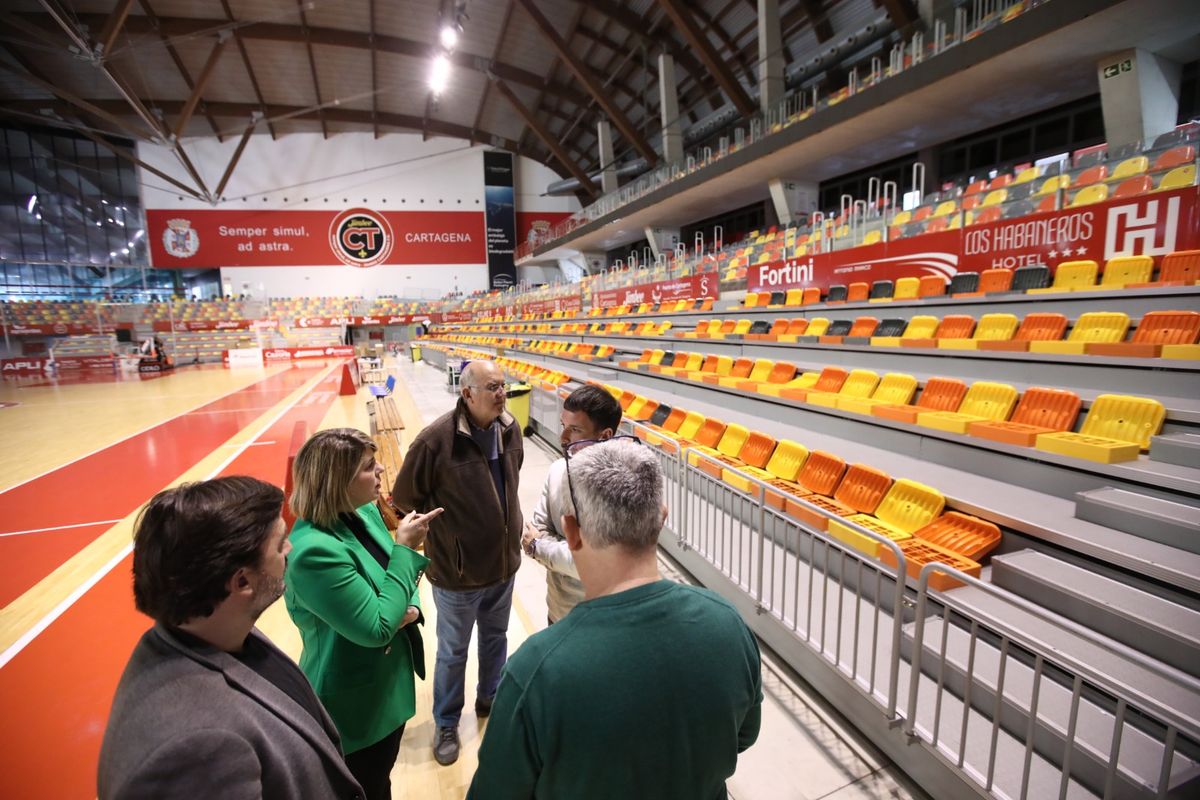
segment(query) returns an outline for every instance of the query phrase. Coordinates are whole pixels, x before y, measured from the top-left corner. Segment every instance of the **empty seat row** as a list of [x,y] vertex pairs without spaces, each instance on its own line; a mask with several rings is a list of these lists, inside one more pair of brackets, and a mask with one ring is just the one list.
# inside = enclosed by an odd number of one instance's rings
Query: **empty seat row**
[[[892,551],[847,523],[867,529],[895,542],[905,556],[909,574],[915,578],[926,563],[944,563],[978,578],[981,558],[999,544],[1002,532],[992,522],[947,509],[943,493],[911,479],[894,479],[883,471],[864,464],[849,464],[836,454],[810,449],[791,439],[777,439],[734,423],[658,403],[650,398],[606,385],[621,404],[626,416],[640,423],[634,432],[652,445],[674,452],[685,450],[688,464],[740,491],[764,499],[767,504],[869,556],[887,560]],[[944,573],[938,573],[932,588],[946,590],[960,584]]]
[[1200,311],[1156,311],[1145,314],[1127,340],[1132,320],[1123,312],[1090,312],[1082,314],[1072,325],[1064,314],[1045,312],[1032,313],[1021,319],[1010,313],[985,314],[977,321],[969,315],[928,316],[920,314],[909,319],[860,316],[853,320],[831,320],[824,317],[765,320],[700,320],[692,331],[675,331],[675,337],[685,339],[735,339],[815,344],[839,344],[1059,354],[1200,359]]
[[937,275],[832,285],[824,294],[816,287],[747,293],[742,308],[763,308],[863,302],[887,302],[897,300],[916,300],[947,295],[958,297],[980,296],[990,293],[1020,292],[1037,293],[1192,285],[1200,283],[1200,251],[1176,251],[1163,257],[1156,276],[1153,257],[1147,256],[1119,256],[1108,260],[1102,268],[1098,262],[1091,260],[1061,262],[1052,274],[1046,266],[1034,265],[1011,270],[1000,268],[986,270],[981,273],[967,271],[956,274],[949,282]]
[[1149,447],[1151,438],[1161,430],[1166,414],[1164,405],[1155,399],[1108,394],[1097,397],[1076,433],[1081,401],[1077,394],[1063,389],[1032,387],[1022,394],[1012,385],[980,380],[969,386],[962,380],[935,376],[921,386],[914,376],[900,372],[880,375],[871,370],[827,366],[819,372],[800,372],[789,362],[697,354],[673,354],[669,362],[663,351],[652,351],[640,360],[621,364],[626,367],[745,392],[751,392],[872,417],[991,440],[1104,463],[1133,460]]

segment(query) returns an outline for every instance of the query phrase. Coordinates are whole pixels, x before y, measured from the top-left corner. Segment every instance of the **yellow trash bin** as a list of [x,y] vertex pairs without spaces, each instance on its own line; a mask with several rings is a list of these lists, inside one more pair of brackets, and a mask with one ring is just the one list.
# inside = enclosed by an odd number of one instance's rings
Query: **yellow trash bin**
[[523,383],[512,383],[507,386],[507,409],[516,419],[522,431],[527,431],[529,427],[531,391],[530,385]]
[[421,351],[421,346],[414,344],[410,346],[410,355],[412,362],[416,363],[422,360]]

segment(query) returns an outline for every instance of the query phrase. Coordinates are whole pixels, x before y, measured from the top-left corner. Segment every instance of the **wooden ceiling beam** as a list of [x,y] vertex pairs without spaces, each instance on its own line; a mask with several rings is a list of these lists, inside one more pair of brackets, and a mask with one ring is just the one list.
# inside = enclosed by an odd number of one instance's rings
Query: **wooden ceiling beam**
[[182,137],[191,118],[213,73],[228,40],[228,36],[222,36],[215,44],[190,94],[176,123],[175,134],[177,138]]
[[646,139],[633,125],[595,78],[588,67],[577,59],[548,20],[532,0],[516,0],[532,19],[565,65],[587,89],[589,93],[605,111],[612,122],[637,151],[652,164],[657,161],[657,155]]
[[[216,28],[227,27],[242,39],[315,44],[369,51],[372,43],[370,34],[366,32],[309,26],[307,40],[301,26],[262,22],[166,17],[160,17],[159,22],[164,33],[171,38],[214,34]],[[561,96],[580,106],[588,101],[588,95],[568,85],[553,81],[547,83],[543,76],[500,61],[462,51],[456,51],[448,56],[454,66],[486,75],[492,73],[509,83],[527,86]],[[406,56],[426,61],[440,50],[431,43],[378,34],[373,38],[377,52]],[[124,29],[131,34],[153,32],[146,19],[136,15],[128,18]],[[54,24],[49,15],[41,13],[21,13],[12,16],[34,23],[44,30]],[[102,25],[104,19],[102,15],[78,14],[81,24]]]
[[501,94],[526,122],[528,126],[539,137],[554,156],[580,183],[581,188],[594,198],[598,193],[597,188],[590,178],[566,152],[555,137],[548,132],[536,118],[534,114],[523,104],[511,89],[503,81],[494,78],[492,82],[497,90]]
[[254,120],[247,126],[239,143],[228,165],[221,178],[215,191],[215,196],[217,200],[223,200],[222,194],[236,167],[252,135],[257,124],[257,120]]
[[659,4],[675,24],[677,28],[697,53],[700,60],[708,69],[726,96],[743,115],[750,116],[755,110],[755,106],[743,88],[734,77],[722,58],[717,53],[705,34],[699,30],[689,8],[678,0],[657,0]]
[[328,139],[328,131],[325,119],[318,76],[315,64],[315,59],[310,32],[303,2],[298,7],[301,23],[302,32],[307,52],[311,75],[314,86],[316,105],[324,139]]
[[[493,63],[498,60],[513,14],[515,3],[510,0],[507,4],[503,21],[497,38],[492,57]],[[488,100],[488,96],[492,83],[489,81],[485,83],[484,90],[471,129],[470,143],[474,144],[476,140],[475,132],[479,127]]]
[[[332,106],[324,109],[326,120],[331,123],[345,123],[368,127],[372,125],[371,111]],[[254,103],[208,102],[209,108],[216,117],[243,121],[250,118],[254,112],[262,110]],[[277,122],[287,120],[320,121],[317,111],[310,107],[269,105],[264,108],[269,118]],[[421,131],[422,117],[381,111],[377,115],[378,124],[385,127],[414,131]],[[41,100],[12,100],[5,102],[5,107],[20,112],[37,112],[47,107],[60,112],[75,108],[65,101]],[[494,146],[538,160],[540,155],[527,148],[519,148],[517,141],[480,129],[477,133]],[[470,134],[470,127],[431,118],[429,128],[432,133],[452,138],[467,140]],[[130,113],[130,109],[120,99],[95,100],[94,106],[97,110],[110,115]],[[168,114],[176,114],[181,110],[183,101],[154,99],[148,101]],[[0,61],[0,68],[8,66]]]
[[[233,35],[260,108],[261,113],[266,117],[266,107],[265,100],[249,59],[245,44],[236,26],[233,30]],[[222,7],[228,21],[235,22],[228,0],[221,0]],[[267,121],[268,130],[273,140],[277,140],[277,133],[272,122]]]
[[[175,64],[177,69],[190,92],[195,90],[195,84],[186,66],[183,62],[174,44],[159,31],[159,38],[165,48]],[[223,137],[217,126],[215,121],[211,114],[205,113],[205,117],[218,141],[223,141]],[[144,12],[153,22],[157,17],[148,0],[140,0],[140,4]],[[203,110],[203,104],[201,104],[201,110]]]
[[123,26],[133,4],[133,0],[119,0],[118,4],[109,15],[100,34],[97,38],[98,44],[97,52],[101,58],[107,58],[112,51],[115,41]]

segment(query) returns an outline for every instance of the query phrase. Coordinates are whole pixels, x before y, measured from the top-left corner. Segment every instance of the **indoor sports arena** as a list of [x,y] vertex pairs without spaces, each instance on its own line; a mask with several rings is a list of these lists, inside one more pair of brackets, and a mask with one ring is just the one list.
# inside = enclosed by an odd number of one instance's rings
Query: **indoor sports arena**
[[0,798],[262,797],[830,800],[1200,797],[1200,8],[1189,0],[5,0],[0,28]]

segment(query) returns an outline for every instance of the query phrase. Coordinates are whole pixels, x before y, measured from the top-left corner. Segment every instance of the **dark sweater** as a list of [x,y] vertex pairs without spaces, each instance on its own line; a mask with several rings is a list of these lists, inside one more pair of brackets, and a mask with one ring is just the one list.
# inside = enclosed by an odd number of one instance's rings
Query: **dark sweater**
[[562,620],[528,639],[506,664],[480,751],[478,768],[467,796],[472,800],[499,798],[654,798],[658,800],[709,800],[726,797],[725,780],[734,773],[738,753],[753,744],[759,732],[762,694],[760,658],[756,641],[734,608],[713,592],[663,581],[581,603]]

